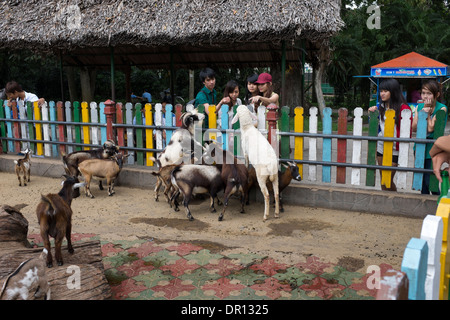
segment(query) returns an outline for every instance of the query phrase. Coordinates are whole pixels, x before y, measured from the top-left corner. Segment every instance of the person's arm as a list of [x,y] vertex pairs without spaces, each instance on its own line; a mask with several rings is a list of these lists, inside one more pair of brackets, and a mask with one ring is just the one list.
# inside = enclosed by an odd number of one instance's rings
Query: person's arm
[[279,99],[279,95],[275,93],[270,97],[265,97],[261,96],[259,100],[264,104],[266,104],[268,105],[272,103],[276,104]]
[[418,110],[418,106],[415,107],[414,115],[412,123],[412,127],[411,128],[413,132],[416,132],[417,130],[418,119],[419,115]]

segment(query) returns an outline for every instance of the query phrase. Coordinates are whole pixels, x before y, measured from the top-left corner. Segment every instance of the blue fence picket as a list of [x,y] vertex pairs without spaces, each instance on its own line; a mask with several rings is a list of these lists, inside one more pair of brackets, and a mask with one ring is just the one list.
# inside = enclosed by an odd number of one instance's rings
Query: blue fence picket
[[[106,116],[104,112],[105,106],[104,102],[102,102],[99,104],[100,112],[100,116],[99,123],[102,124],[106,124]],[[103,126],[102,126],[100,130],[101,132],[101,144],[103,144],[106,142],[107,138],[107,128]]]
[[[414,168],[424,168],[425,156],[426,144],[422,143],[417,143],[415,146],[415,157]],[[423,111],[420,111],[418,120],[416,138],[421,139],[426,139],[427,131],[427,123],[426,119],[427,117],[427,113]],[[413,181],[412,190],[421,190],[422,188],[423,173],[419,172],[415,172],[413,176]]]
[[[50,101],[49,104],[49,108],[50,108],[49,112],[50,116],[50,121],[56,121],[56,105],[54,101]],[[58,141],[57,136],[56,124],[51,124],[51,140],[54,141]],[[54,157],[57,157],[59,155],[58,148],[57,144],[52,144],[52,153]]]
[[[332,112],[332,108],[326,107],[323,112],[323,134],[332,134],[332,117],[331,119]],[[332,138],[323,138],[323,149],[322,160],[324,161],[331,162],[332,150]],[[325,166],[325,164],[322,168],[322,182],[331,182],[331,166]]]
[[406,273],[409,281],[409,289],[408,296],[409,300],[425,300],[425,283],[427,271],[428,249],[427,241],[423,240],[424,239],[411,238],[405,249],[401,267],[401,271]]
[[[8,101],[6,99],[4,102],[5,111],[5,115],[6,119],[11,119],[11,109],[7,104]],[[13,137],[12,122],[6,122],[7,130],[7,136],[8,138],[12,138]],[[14,152],[14,145],[13,141],[9,140],[8,141],[8,151],[13,152]]]

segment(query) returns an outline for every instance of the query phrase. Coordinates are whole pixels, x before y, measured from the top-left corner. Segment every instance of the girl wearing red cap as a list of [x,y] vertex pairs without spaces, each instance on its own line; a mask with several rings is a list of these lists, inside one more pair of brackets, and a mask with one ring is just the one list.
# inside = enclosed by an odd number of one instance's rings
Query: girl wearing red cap
[[269,73],[261,73],[258,77],[257,81],[254,83],[258,84],[258,88],[262,95],[258,95],[251,98],[249,100],[256,105],[259,101],[263,106],[267,106],[272,103],[273,103],[279,106],[279,95],[273,92],[272,77]]

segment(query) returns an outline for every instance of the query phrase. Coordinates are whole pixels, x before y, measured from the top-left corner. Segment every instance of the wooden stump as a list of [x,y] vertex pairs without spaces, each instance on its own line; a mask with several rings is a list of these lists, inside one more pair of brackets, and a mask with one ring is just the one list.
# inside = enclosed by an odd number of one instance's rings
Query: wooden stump
[[28,222],[21,212],[15,208],[7,205],[0,206],[0,242],[17,242],[22,244],[26,247],[31,247],[27,239],[28,229]]
[[[62,250],[64,266],[55,266],[51,268],[47,268],[46,272],[51,289],[51,300],[103,300],[111,298],[112,295],[110,287],[104,274],[104,269],[102,259],[100,241],[97,240],[75,243],[73,245],[75,251],[73,255],[69,254],[65,245]],[[41,254],[43,247],[28,249],[20,249],[6,254],[0,255],[0,289],[6,277],[24,260],[37,257]],[[34,299],[33,294],[36,288],[30,290],[30,299]]]

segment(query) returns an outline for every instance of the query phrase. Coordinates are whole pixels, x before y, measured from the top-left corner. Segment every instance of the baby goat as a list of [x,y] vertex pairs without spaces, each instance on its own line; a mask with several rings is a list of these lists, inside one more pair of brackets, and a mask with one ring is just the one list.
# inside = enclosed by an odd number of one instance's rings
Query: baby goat
[[[171,174],[171,181],[177,190],[177,191],[172,194],[170,201],[175,200],[181,191],[184,197],[184,205],[186,210],[187,216],[190,221],[194,220],[194,218],[191,214],[190,210],[188,206],[193,195],[208,193],[210,194],[210,204],[211,212],[216,212],[214,205],[214,200],[217,196],[217,193],[223,189],[223,184],[220,170],[215,166],[189,164],[181,165],[175,167]],[[175,202],[175,211],[178,209]]]
[[131,154],[124,155],[121,153],[116,153],[112,158],[107,160],[103,159],[89,159],[84,161],[80,163],[78,169],[82,174],[85,180],[86,185],[85,190],[86,196],[94,198],[90,190],[90,185],[92,178],[101,179],[105,179],[106,177],[108,188],[108,195],[111,196],[115,193],[114,189],[114,185],[115,181],[119,174],[123,166],[123,161]]
[[77,177],[71,177],[64,174],[65,180],[62,184],[63,186],[58,194],[49,194],[41,196],[41,200],[37,207],[36,212],[40,229],[40,233],[44,243],[44,247],[48,252],[46,261],[49,268],[53,266],[53,261],[50,246],[49,235],[55,239],[55,258],[60,267],[63,263],[61,251],[61,247],[64,236],[65,236],[67,240],[69,253],[73,254],[74,250],[71,243],[72,214],[71,203],[73,199],[79,197],[80,193],[79,188],[84,185],[84,183],[80,183]]
[[33,284],[36,282],[38,286],[34,294],[35,298],[40,298],[44,293],[45,295],[44,300],[50,300],[50,294],[51,292],[45,269],[45,263],[48,252],[44,247],[42,254],[37,258],[31,258],[21,263],[6,279],[0,293],[0,300],[16,300],[14,299],[28,300],[29,295],[29,291]]
[[[24,158],[18,160],[14,160],[15,166],[15,172],[19,181],[19,186],[22,186],[22,181],[23,179],[23,185],[27,187],[27,181],[30,182],[31,157],[30,156],[32,152],[29,148],[22,152],[25,154]],[[21,174],[23,178],[21,179]]]
[[230,152],[221,148],[217,142],[213,142],[206,146],[206,151],[203,157],[207,161],[213,160],[218,168],[220,169],[222,181],[224,185],[224,205],[222,213],[219,216],[219,221],[222,221],[226,209],[228,205],[228,201],[231,195],[238,192],[241,194],[241,213],[245,213],[244,206],[248,193],[248,171],[246,166],[243,162],[239,160]]

